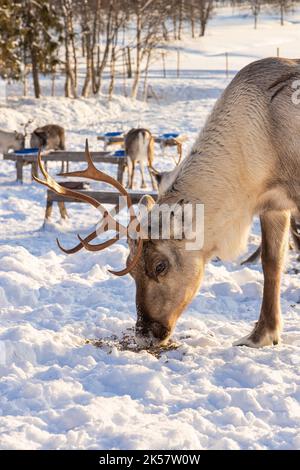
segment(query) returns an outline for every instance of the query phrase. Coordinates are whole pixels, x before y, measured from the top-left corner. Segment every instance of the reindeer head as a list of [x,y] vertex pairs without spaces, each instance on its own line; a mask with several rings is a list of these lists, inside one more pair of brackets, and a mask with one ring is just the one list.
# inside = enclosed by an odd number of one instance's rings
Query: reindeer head
[[[121,271],[112,273],[119,276],[130,273],[136,283],[136,308],[137,312],[136,335],[139,342],[145,346],[157,345],[166,343],[174,328],[177,320],[196,292],[202,279],[204,263],[200,252],[186,251],[185,240],[170,239],[152,239],[143,227],[142,221],[138,219],[133,210],[130,196],[119,182],[95,168],[86,143],[86,157],[88,164],[87,170],[69,173],[64,173],[64,176],[77,176],[93,179],[111,184],[119,191],[126,200],[130,213],[130,225],[135,225],[137,236],[132,236],[131,230],[117,222],[99,202],[86,194],[63,187],[53,180],[42,165],[40,152],[38,158],[39,166],[46,180],[41,180],[34,176],[35,180],[47,186],[56,193],[89,203],[101,211],[103,217],[101,226],[84,239],[78,236],[80,242],[73,249],[64,249],[57,241],[60,248],[66,253],[75,253],[84,247],[89,251],[97,251],[107,247],[118,241],[120,234],[126,234],[130,250],[126,268]],[[117,234],[113,239],[97,244],[90,244],[99,234],[111,229],[110,222],[115,223],[114,228]],[[150,196],[146,196],[140,203],[145,207],[148,215],[152,213],[155,202]]]
[[15,146],[14,144],[14,150],[20,150],[24,148],[25,146],[25,135],[16,131],[14,133]]
[[149,169],[149,170],[155,179],[157,184],[158,192],[160,196],[164,194],[170,186],[171,186],[175,179],[179,170],[179,166],[177,166],[171,171],[158,172],[152,165]]
[[[186,251],[186,240],[173,239],[172,235],[170,239],[144,239],[142,253],[136,265],[131,269],[130,274],[136,282],[136,310],[137,314],[136,329],[136,336],[139,343],[144,346],[154,346],[166,343],[173,331],[179,317],[195,295],[203,276],[204,262],[200,251]],[[151,196],[146,196],[141,203],[145,205],[150,215],[155,203]],[[130,252],[128,262],[133,257],[136,250],[136,242],[129,242]]]

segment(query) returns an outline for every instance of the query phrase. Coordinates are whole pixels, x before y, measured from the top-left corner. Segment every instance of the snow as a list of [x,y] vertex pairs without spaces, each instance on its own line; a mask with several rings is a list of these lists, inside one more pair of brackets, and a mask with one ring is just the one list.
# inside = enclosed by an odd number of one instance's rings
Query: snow
[[[114,246],[102,253],[80,252],[69,257],[59,251],[55,242],[56,236],[68,247],[76,242],[76,233],[86,234],[97,220],[97,211],[84,205],[69,205],[71,219],[66,223],[60,223],[56,207],[52,221],[42,230],[45,202],[45,189],[30,181],[29,169],[25,169],[25,184],[15,184],[15,170],[12,162],[1,161],[0,166],[0,412],[0,449],[106,449],[295,449],[300,447],[300,297],[299,264],[294,253],[290,252],[282,287],[282,303],[284,326],[282,345],[256,350],[231,346],[233,341],[247,334],[258,317],[263,285],[261,265],[241,266],[238,259],[235,263],[212,262],[208,265],[202,289],[179,321],[173,338],[179,348],[163,352],[157,357],[147,352],[118,348],[118,339],[125,334],[131,335],[135,320],[134,284],[130,277],[114,278],[106,268],[124,266],[127,250],[125,245]],[[92,149],[100,148],[95,136],[101,132],[141,125],[148,127],[154,132],[180,131],[189,137],[184,150],[186,154],[217,97],[226,85],[224,52],[229,52],[230,77],[243,65],[258,58],[276,54],[276,47],[280,46],[282,55],[292,57],[298,53],[300,12],[293,14],[284,29],[278,25],[278,20],[266,15],[261,17],[258,30],[254,31],[251,18],[242,18],[227,8],[209,25],[207,38],[191,40],[187,37],[180,45],[182,70],[180,78],[176,78],[176,48],[167,56],[168,79],[161,78],[159,61],[154,63],[149,80],[160,101],[144,103],[117,95],[108,106],[105,98],[69,100],[63,98],[25,99],[11,96],[1,107],[0,128],[21,130],[22,123],[33,117],[33,127],[51,122],[64,125],[67,130],[67,141],[69,149],[82,149],[87,136]],[[249,253],[259,244],[259,224],[256,219],[250,238]],[[172,158],[157,156],[154,164],[161,169],[173,168]],[[112,337],[106,348],[96,348],[93,340]],[[52,175],[58,169],[52,164]]]

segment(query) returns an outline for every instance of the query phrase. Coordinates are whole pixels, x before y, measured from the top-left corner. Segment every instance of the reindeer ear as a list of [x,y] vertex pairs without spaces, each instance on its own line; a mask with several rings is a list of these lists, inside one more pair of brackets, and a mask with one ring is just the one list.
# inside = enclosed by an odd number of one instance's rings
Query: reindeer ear
[[139,207],[141,206],[145,206],[148,212],[151,211],[151,210],[155,204],[155,202],[151,195],[143,195],[139,202]]

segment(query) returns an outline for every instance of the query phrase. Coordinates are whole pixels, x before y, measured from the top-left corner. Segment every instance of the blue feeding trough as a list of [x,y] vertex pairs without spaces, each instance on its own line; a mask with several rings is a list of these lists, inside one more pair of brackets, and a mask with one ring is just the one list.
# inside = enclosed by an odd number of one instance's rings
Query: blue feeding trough
[[113,132],[108,132],[104,134],[104,137],[117,137],[122,135],[124,133],[121,131],[117,131]]
[[126,154],[125,150],[117,150],[113,155],[113,156],[118,157],[125,157],[126,155]]
[[165,139],[177,138],[179,135],[179,133],[165,133],[161,135],[163,136],[162,137]]
[[39,148],[35,148],[37,147],[33,148],[26,148],[19,150],[14,151],[15,154],[18,155],[34,155],[38,154]]

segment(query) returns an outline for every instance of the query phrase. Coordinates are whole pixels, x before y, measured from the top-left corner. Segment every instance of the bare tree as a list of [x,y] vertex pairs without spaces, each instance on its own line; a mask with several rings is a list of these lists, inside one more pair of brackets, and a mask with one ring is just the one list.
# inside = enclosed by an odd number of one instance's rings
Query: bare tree
[[101,9],[101,15],[104,19],[103,28],[103,35],[104,49],[101,56],[100,51],[100,46],[98,43],[97,50],[97,56],[96,60],[93,59],[92,75],[93,91],[94,94],[99,94],[101,90],[102,81],[102,77],[104,70],[108,63],[110,54],[111,45],[114,38],[113,23],[113,9],[114,4],[113,0],[109,0],[107,3],[106,8]]
[[61,9],[64,25],[64,33],[65,55],[65,73],[66,77],[65,86],[65,96],[70,97],[77,98],[77,61],[75,41],[74,25],[73,12],[73,6],[71,0],[61,0]]
[[[114,87],[115,83],[116,67],[116,63],[118,56],[117,52],[118,44],[118,39],[119,33],[126,20],[126,16],[120,7],[118,0],[113,0],[112,30],[111,52],[110,65],[110,82],[109,86],[108,95],[109,100],[111,100],[113,95]],[[123,47],[120,50],[120,56],[122,59],[123,51]],[[125,41],[125,36],[123,39],[123,45]]]
[[291,6],[292,8],[293,0],[276,0],[277,7],[279,8],[280,16],[280,23],[283,27],[284,26],[285,18],[285,13],[286,13],[290,10]]
[[131,91],[131,97],[136,98],[140,79],[143,59],[148,57],[149,51],[155,48],[163,39],[162,19],[166,15],[167,9],[167,5],[165,2],[150,0],[136,0],[133,4],[133,9],[135,16],[135,26],[136,30],[135,45],[136,57],[135,70],[132,88]]
[[189,5],[189,14],[191,26],[191,32],[192,38],[195,38],[195,2],[194,0],[190,0]]
[[213,0],[198,0],[199,17],[200,23],[200,32],[199,36],[204,36],[206,30],[207,24],[212,14],[214,6],[213,4]]
[[254,18],[254,28],[257,29],[258,17],[260,13],[261,9],[261,0],[250,0],[250,4],[252,13]]
[[185,2],[184,0],[180,0],[179,3],[178,28],[178,32],[177,36],[178,40],[181,40],[182,38],[182,34],[184,15]]

